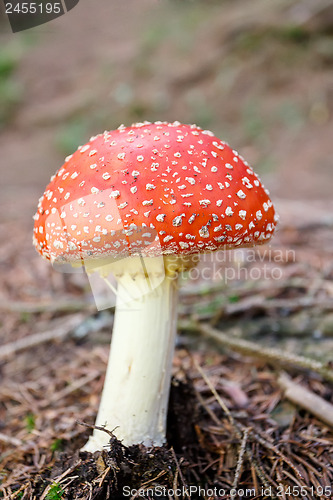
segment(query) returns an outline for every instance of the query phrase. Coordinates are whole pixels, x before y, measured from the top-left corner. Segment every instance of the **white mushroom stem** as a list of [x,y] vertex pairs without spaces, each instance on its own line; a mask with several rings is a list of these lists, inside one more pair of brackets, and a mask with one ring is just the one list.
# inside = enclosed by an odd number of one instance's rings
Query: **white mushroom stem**
[[[147,258],[149,263],[154,262],[153,272],[137,272],[133,272],[133,260],[117,274],[118,286],[117,301],[109,361],[100,405],[96,421],[96,426],[102,426],[111,431],[126,445],[142,443],[147,446],[160,446],[165,443],[167,411],[176,331],[178,286],[176,274],[169,269],[165,276],[164,271],[165,259],[157,260]],[[93,452],[107,446],[110,438],[108,434],[100,430],[94,429],[93,433],[83,450]],[[147,293],[147,283],[151,289]],[[147,276],[154,278],[147,281]],[[142,294],[143,289],[146,293]]]

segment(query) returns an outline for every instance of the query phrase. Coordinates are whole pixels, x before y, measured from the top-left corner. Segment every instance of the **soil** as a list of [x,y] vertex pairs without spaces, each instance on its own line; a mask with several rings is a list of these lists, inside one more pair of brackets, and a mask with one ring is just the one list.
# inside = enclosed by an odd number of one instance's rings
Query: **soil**
[[[183,1],[129,0],[118,2],[99,0],[98,4],[83,0],[65,16],[27,32],[12,34],[0,4],[0,346],[0,498],[29,500],[123,498],[125,485],[133,490],[164,487],[170,491],[183,487],[177,498],[189,498],[188,486],[205,488],[206,498],[230,498],[230,488],[249,489],[248,498],[295,498],[298,494],[292,487],[306,488],[307,498],[333,498],[333,428],[327,421],[287,399],[278,381],[282,371],[324,401],[333,404],[332,366],[333,356],[333,219],[332,178],[333,97],[332,74],[333,52],[333,5],[332,1],[282,0],[275,1],[207,0]],[[113,310],[97,312],[85,274],[59,274],[38,256],[31,244],[32,215],[50,177],[61,165],[65,156],[98,132],[142,120],[195,122],[231,143],[259,172],[280,214],[280,226],[269,248],[262,247],[253,263],[248,250],[234,255],[228,262],[219,258],[199,265],[211,269],[210,279],[197,277],[183,284],[179,309],[179,337],[174,362],[174,378],[170,399],[167,446],[158,449],[126,448],[112,436],[110,449],[94,455],[78,452],[92,430],[76,422],[93,425],[103,384],[113,318]],[[254,344],[304,356],[321,363],[322,371],[306,369],[296,362],[274,361],[246,355],[200,334],[195,322],[209,323],[235,340],[246,339]],[[48,332],[54,340],[22,348],[22,340]],[[225,270],[231,268],[242,272],[227,280]],[[1,355],[14,342],[11,355]],[[206,493],[216,486],[221,494]],[[200,497],[193,489],[192,498]]]

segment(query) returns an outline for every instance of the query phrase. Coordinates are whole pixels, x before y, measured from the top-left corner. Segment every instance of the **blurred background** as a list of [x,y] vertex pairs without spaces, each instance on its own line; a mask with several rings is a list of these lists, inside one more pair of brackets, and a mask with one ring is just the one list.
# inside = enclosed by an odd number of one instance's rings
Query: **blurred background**
[[136,121],[175,120],[208,128],[239,150],[266,182],[273,196],[291,199],[330,199],[332,191],[333,79],[333,2],[325,0],[278,0],[272,3],[266,0],[243,1],[239,0],[129,0],[125,2],[105,0],[81,0],[74,10],[48,24],[16,34],[11,33],[8,21],[2,11],[0,29],[0,76],[1,218],[26,219],[30,225],[36,202],[52,174],[61,166],[64,157],[97,133]]

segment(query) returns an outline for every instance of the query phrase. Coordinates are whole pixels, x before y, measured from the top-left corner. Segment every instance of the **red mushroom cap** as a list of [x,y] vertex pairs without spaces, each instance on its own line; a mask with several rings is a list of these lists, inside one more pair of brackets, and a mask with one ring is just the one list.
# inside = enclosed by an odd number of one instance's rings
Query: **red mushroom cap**
[[34,243],[38,251],[49,260],[76,261],[92,256],[116,256],[142,253],[146,249],[146,255],[190,254],[240,246],[250,246],[269,241],[274,231],[277,220],[272,202],[257,176],[239,154],[210,132],[193,125],[160,122],[152,123],[144,122],[96,136],[66,159],[65,163],[51,180],[40,200],[35,218]]

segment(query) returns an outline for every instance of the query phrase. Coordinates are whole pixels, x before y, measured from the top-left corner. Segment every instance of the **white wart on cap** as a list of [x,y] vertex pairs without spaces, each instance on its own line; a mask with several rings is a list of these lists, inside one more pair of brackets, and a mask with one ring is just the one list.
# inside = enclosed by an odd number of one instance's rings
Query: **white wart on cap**
[[[67,159],[65,163],[51,180],[40,202],[35,216],[34,243],[38,251],[46,258],[52,260],[76,261],[90,257],[111,256],[144,253],[148,255],[190,254],[240,246],[249,246],[267,242],[273,234],[277,221],[277,217],[267,191],[251,168],[238,153],[210,132],[193,125],[160,122],[152,123],[145,122],[121,128],[94,137]],[[157,237],[159,245],[153,244]]]

